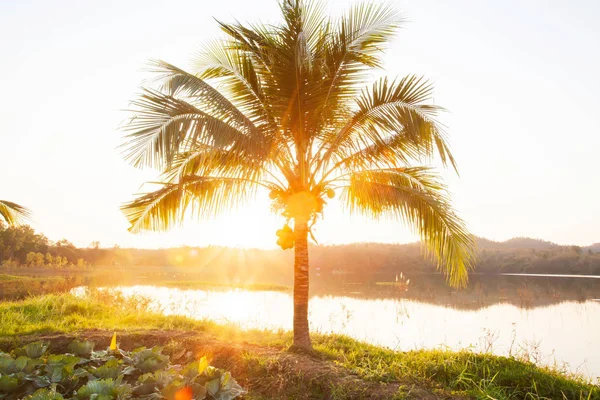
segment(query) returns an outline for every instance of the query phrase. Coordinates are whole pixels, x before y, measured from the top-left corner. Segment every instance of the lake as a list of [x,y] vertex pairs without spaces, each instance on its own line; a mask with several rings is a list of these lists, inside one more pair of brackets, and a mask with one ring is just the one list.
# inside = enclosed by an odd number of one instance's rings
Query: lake
[[[594,379],[600,375],[600,280],[591,277],[497,276],[475,277],[471,279],[469,290],[457,291],[446,288],[435,290],[440,282],[432,283],[432,279],[415,279],[407,286],[353,286],[328,292],[323,286],[313,290],[309,305],[310,329],[315,332],[344,334],[362,341],[403,351],[424,348],[468,349],[480,352],[490,351],[500,355],[514,354],[523,356],[541,365],[550,365]],[[125,295],[140,295],[153,299],[153,305],[166,314],[174,314],[238,325],[242,328],[257,328],[275,330],[292,328],[292,293],[271,291],[223,290],[187,290],[150,285],[116,287]]]

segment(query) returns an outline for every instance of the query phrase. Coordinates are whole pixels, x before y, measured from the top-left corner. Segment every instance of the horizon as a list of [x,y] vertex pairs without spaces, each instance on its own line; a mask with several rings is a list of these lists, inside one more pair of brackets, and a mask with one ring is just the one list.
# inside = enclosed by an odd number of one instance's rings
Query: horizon
[[[242,250],[263,250],[267,251],[280,249],[277,245],[266,247],[235,246],[223,244],[191,245],[186,244],[162,247],[137,247],[121,246],[117,244],[110,245],[104,244],[98,241],[98,248],[103,249],[111,249],[117,247],[122,249],[143,250],[165,250],[183,248],[196,248],[200,249],[209,248],[220,248]],[[521,236],[517,236],[498,241],[480,236],[474,235],[475,241],[487,241],[496,244],[505,244],[512,241],[525,240],[530,240],[543,243],[549,246],[566,247],[574,246],[582,248],[591,248],[600,245],[600,241],[587,244],[581,244],[569,243],[565,244],[549,241],[542,238],[537,238]],[[360,241],[344,243],[331,243],[333,244],[309,242],[309,246],[326,247],[344,246],[357,245],[376,245],[407,246],[420,244],[420,240],[408,242],[388,242]],[[93,248],[94,241],[87,245],[79,246],[73,243],[78,248]],[[72,243],[68,238],[63,238],[56,240],[49,238],[47,239],[54,243],[64,239]],[[45,236],[43,232],[36,231],[35,234],[41,234]],[[23,225],[32,227],[27,224]]]
[[[589,52],[600,32],[594,21],[600,17],[600,5],[593,2],[544,6],[511,1],[500,4],[474,4],[403,1],[398,6],[407,20],[386,56],[385,72],[390,76],[418,73],[435,82],[435,103],[450,110],[440,119],[448,128],[450,142],[458,162],[460,178],[448,170],[442,173],[453,195],[453,202],[474,235],[501,242],[516,237],[538,238],[558,244],[587,246],[599,242],[600,209],[597,205],[600,187],[591,184],[600,168],[600,159],[595,153],[600,146],[599,121],[596,110],[600,105],[600,82],[593,77],[600,66],[600,55]],[[0,34],[14,39],[0,44],[0,52],[11,55],[0,66],[2,84],[11,95],[0,100],[0,136],[11,145],[0,148],[0,165],[11,172],[3,174],[0,198],[12,200],[33,210],[32,227],[53,240],[64,238],[83,248],[93,241],[130,248],[230,246],[248,248],[275,248],[275,231],[284,221],[268,213],[266,192],[238,212],[203,223],[187,221],[185,226],[165,233],[130,234],[118,206],[132,199],[142,183],[156,178],[155,171],[141,171],[127,165],[117,149],[123,133],[117,129],[128,115],[120,111],[139,93],[141,83],[153,76],[144,70],[150,58],[162,59],[186,69],[200,45],[220,33],[212,17],[230,22],[235,15],[242,21],[275,20],[277,12],[273,1],[239,4],[232,0],[211,4],[181,1],[190,10],[176,26],[156,30],[173,5],[139,1],[126,4],[63,2],[64,8],[35,0],[0,5]],[[318,242],[328,245],[363,242],[404,244],[416,240],[400,223],[346,217],[334,201],[315,231]],[[344,9],[354,1],[329,0],[329,11]],[[27,106],[33,98],[39,109],[31,115]],[[557,56],[569,62],[555,63]],[[575,197],[577,206],[569,207]]]

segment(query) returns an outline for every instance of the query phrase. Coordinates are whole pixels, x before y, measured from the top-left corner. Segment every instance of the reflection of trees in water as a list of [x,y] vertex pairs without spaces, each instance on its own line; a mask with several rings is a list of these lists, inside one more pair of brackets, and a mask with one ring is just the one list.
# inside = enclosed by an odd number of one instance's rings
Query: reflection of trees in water
[[524,308],[532,308],[546,306],[567,301],[583,302],[590,299],[600,298],[600,279],[586,278],[529,277],[519,276],[485,275],[473,275],[467,288],[460,290],[449,288],[441,275],[418,275],[410,277],[411,281],[408,290],[391,285],[387,286],[375,285],[350,285],[343,287],[339,285],[319,285],[312,293],[316,295],[327,293],[352,297],[373,299],[382,298],[401,298],[463,309],[476,309],[499,303],[505,303]]

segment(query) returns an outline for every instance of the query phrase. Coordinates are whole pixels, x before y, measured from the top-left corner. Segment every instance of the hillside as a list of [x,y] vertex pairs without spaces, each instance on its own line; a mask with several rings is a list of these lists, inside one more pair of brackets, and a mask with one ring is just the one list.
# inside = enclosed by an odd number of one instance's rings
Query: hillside
[[501,242],[493,241],[485,238],[477,237],[477,243],[480,249],[534,249],[538,250],[555,248],[560,246],[554,243],[540,239],[537,239],[525,237],[517,237]]

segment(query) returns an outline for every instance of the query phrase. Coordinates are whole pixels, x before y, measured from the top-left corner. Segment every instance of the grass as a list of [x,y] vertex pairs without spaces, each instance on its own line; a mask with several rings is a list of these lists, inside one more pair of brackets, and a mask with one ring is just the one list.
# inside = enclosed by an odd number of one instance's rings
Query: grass
[[[290,332],[242,331],[233,326],[175,316],[165,316],[148,310],[148,300],[141,298],[128,300],[110,293],[92,291],[86,299],[68,294],[57,294],[33,297],[20,301],[0,303],[0,336],[7,340],[21,339],[24,335],[104,329],[128,332],[151,329],[199,332],[227,345],[235,343],[247,350],[246,356],[236,361],[247,366],[248,382],[270,382],[264,386],[273,389],[276,377],[286,376],[279,384],[286,386],[288,399],[294,393],[303,393],[302,388],[309,387],[314,396],[305,398],[372,398],[373,390],[393,386],[396,398],[424,398],[419,390],[437,393],[443,398],[510,399],[566,399],[585,400],[600,399],[600,388],[576,376],[571,376],[552,369],[537,367],[532,363],[517,359],[462,351],[425,350],[398,352],[370,345],[339,335],[313,335],[313,341],[316,354],[307,361],[318,363],[319,374],[316,379],[297,369],[298,359],[284,363],[281,359],[292,355],[281,351],[291,344]],[[360,387],[349,386],[346,380],[323,380],[325,376],[333,374],[336,368],[358,375],[362,382]],[[263,353],[268,350],[272,356],[266,357]]]
[[100,292],[96,292],[88,298],[83,299],[70,294],[54,294],[32,297],[19,301],[0,303],[0,336],[14,336],[43,333],[66,332],[95,328],[114,329],[152,328],[165,329],[196,329],[202,326],[202,322],[175,316],[169,317],[148,311],[143,300],[118,303],[118,299],[109,299],[109,294],[104,295]]
[[35,278],[25,276],[21,276],[5,274],[0,274],[0,282],[20,281],[24,280],[28,280],[35,279]]
[[318,337],[316,341],[316,350],[329,355],[341,365],[355,372],[365,379],[373,379],[379,381],[389,381],[407,379],[418,382],[431,382],[443,388],[465,393],[479,399],[600,399],[600,388],[587,382],[580,377],[571,375],[549,368],[537,366],[533,363],[518,359],[485,354],[479,354],[468,351],[424,350],[397,352],[358,342],[350,338],[335,335]]
[[251,284],[233,283],[221,283],[202,281],[164,281],[159,283],[159,285],[164,286],[191,289],[221,289],[236,288],[248,290],[263,291],[288,291],[292,289],[291,286],[271,284],[263,284],[255,283]]

